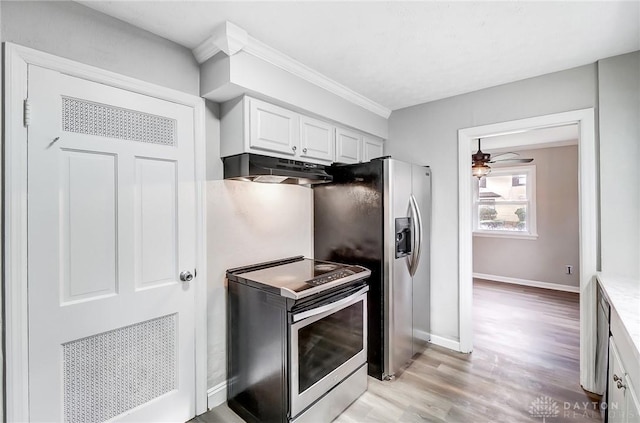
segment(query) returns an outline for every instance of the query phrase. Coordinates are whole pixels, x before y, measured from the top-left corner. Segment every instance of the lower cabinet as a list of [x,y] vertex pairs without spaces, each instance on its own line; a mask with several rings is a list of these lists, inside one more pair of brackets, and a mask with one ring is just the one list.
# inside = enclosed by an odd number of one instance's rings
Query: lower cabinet
[[640,422],[640,404],[630,377],[620,353],[619,349],[612,335],[609,340],[609,360],[608,379],[607,402],[608,423],[636,423]]

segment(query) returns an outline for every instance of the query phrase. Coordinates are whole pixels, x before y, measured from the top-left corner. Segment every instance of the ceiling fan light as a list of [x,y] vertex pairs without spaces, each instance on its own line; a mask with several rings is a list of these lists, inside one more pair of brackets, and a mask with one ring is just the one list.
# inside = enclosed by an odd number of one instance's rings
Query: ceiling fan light
[[479,163],[474,163],[472,166],[472,175],[480,179],[485,176],[489,174],[491,172],[491,168],[487,165],[481,162],[477,162]]

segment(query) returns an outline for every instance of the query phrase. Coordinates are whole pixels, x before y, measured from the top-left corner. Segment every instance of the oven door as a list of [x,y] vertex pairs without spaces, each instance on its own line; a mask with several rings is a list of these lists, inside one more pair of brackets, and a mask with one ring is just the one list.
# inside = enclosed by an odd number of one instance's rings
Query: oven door
[[367,292],[370,287],[366,286],[354,294],[342,298],[338,297],[334,302],[292,315],[293,322],[290,327],[290,360],[291,364],[290,379],[291,418],[296,416],[365,363],[367,355]]

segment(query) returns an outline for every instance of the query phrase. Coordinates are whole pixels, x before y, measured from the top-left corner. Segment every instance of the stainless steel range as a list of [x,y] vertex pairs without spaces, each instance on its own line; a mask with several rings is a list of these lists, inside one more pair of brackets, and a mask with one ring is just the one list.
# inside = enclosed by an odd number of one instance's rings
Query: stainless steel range
[[371,272],[362,267],[308,259],[299,256],[287,259],[228,270],[227,362],[228,380],[228,405],[248,422],[327,422],[332,420],[367,389],[367,279]]

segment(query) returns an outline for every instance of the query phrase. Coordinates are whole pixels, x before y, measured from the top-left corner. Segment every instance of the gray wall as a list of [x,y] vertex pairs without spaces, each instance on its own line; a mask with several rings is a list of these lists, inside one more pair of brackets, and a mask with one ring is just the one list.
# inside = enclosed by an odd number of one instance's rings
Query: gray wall
[[529,79],[395,111],[390,116],[389,139],[385,145],[385,152],[397,158],[430,165],[432,169],[433,196],[432,231],[432,283],[432,334],[457,341],[459,336],[458,306],[459,302],[458,259],[458,218],[457,133],[458,129],[596,106],[597,72],[594,64]]
[[195,59],[189,49],[74,2],[67,1],[61,2],[3,1],[0,40],[4,42],[11,42],[43,51],[132,77],[195,95],[199,95],[199,68]]
[[[579,253],[578,146],[559,147],[519,151],[521,157],[529,157],[534,159],[532,164],[536,166],[536,215],[538,238],[533,240],[506,238],[473,237],[473,272],[477,273],[579,287]],[[572,265],[574,272],[570,275],[565,274],[565,265]]]
[[640,184],[638,184],[638,165],[640,161],[640,51],[603,60],[598,62],[599,85],[600,155],[601,213],[601,263],[603,272],[639,279],[640,275]]

